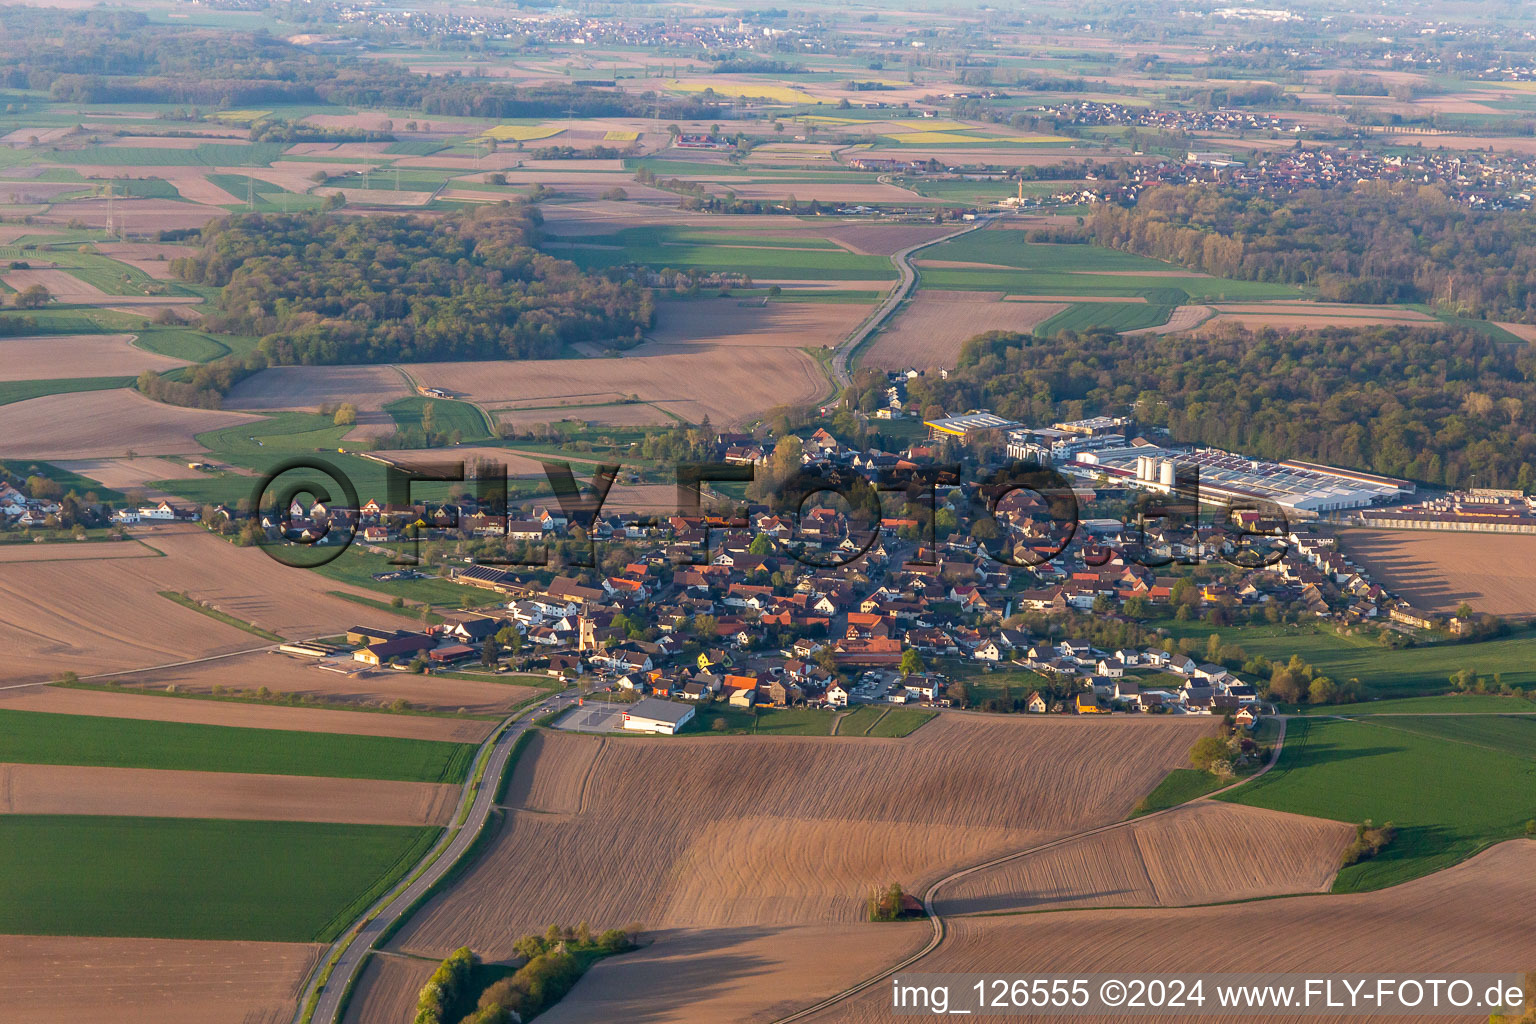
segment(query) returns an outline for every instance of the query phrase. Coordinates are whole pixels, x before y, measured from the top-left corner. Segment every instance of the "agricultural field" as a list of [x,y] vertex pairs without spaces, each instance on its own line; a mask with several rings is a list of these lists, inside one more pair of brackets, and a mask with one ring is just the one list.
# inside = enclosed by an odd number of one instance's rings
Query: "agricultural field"
[[199,454],[204,449],[195,439],[196,434],[238,424],[254,423],[258,418],[238,413],[167,406],[154,402],[132,390],[118,389],[48,395],[0,406],[0,458],[77,459],[124,456],[131,452],[143,455]]
[[1536,613],[1536,569],[1531,568],[1536,554],[1536,536],[1466,533],[1447,531],[1350,530],[1340,532],[1341,547],[1377,580],[1412,603],[1415,608],[1438,613],[1454,613],[1463,602],[1469,604],[1476,612],[1523,619]]
[[[331,941],[373,899],[422,855],[436,837],[438,829],[322,823],[106,816],[0,815],[0,895],[0,933],[245,940],[291,942]],[[292,864],[305,864],[303,872],[292,871]]]
[[[827,393],[828,385],[819,364],[802,350],[779,347],[753,348],[749,357],[732,345],[690,346],[686,352],[643,346],[611,359],[526,360],[522,362],[408,364],[405,369],[424,386],[443,388],[481,406],[498,410],[531,407],[549,411],[541,420],[562,419],[561,407],[590,407],[628,400],[631,396],[688,422],[710,421],[721,426],[747,423],[776,405],[811,402]],[[598,409],[575,412],[581,418],[605,423]],[[694,382],[707,382],[703,390]]]
[[71,715],[0,708],[0,734],[6,741],[7,760],[20,764],[288,775],[436,783],[462,783],[474,750],[472,745],[363,735],[327,734],[136,719],[118,719],[96,715]]
[[0,338],[0,383],[65,379],[79,377],[137,376],[143,370],[162,372],[184,365],[184,361],[157,354],[133,346],[134,336],[118,334],[94,335],[53,335]]
[[[155,1020],[164,1024],[288,1024],[303,980],[324,949],[319,944],[235,941],[219,942],[166,939],[0,935],[0,1000],[17,1019],[39,1024],[67,1024],[84,1019],[108,1020],[152,1007]],[[230,977],[240,977],[239,986],[229,984]]]
[[1349,825],[1202,799],[1103,833],[1020,858],[966,877],[943,889],[936,909],[943,915],[985,914],[1107,906],[1177,906],[1218,903],[1287,894],[1328,891],[1339,866],[1340,854],[1355,834]]
[[[1115,969],[1147,973],[1284,972],[1300,964],[1321,972],[1475,971],[1491,963],[1536,961],[1536,936],[1511,908],[1528,905],[1536,896],[1536,842],[1521,840],[1501,844],[1452,869],[1378,892],[1347,895],[1313,895],[1267,902],[1192,909],[1096,909],[1036,915],[956,918],[948,922],[949,934],[940,948],[914,965],[914,971],[1017,973],[1046,958],[1061,973]],[[872,1024],[890,1019],[889,989],[877,986],[809,1018],[819,1024]],[[1256,913],[1262,913],[1263,941],[1235,943],[1230,938],[1254,926]],[[1157,1019],[1217,1021],[1234,1024],[1251,1017],[1207,1013],[1198,1017],[1166,1017]],[[1358,1017],[1327,1015],[1313,1018],[1331,1024],[1344,1024]],[[1013,1019],[1038,1021],[1057,1018],[1020,1016]]]
[[439,827],[447,825],[458,803],[459,787],[447,784],[326,778],[264,774],[87,767],[45,764],[12,764],[0,766],[0,814],[37,815],[105,815],[129,813],[154,818],[213,818],[265,821],[275,820]]
[[[857,923],[867,886],[897,878],[913,888],[945,867],[1120,817],[1173,766],[1208,725],[1190,721],[1089,723],[943,715],[902,739],[815,737],[717,737],[705,735],[681,741],[541,734],[519,763],[505,794],[507,820],[495,842],[455,886],[416,916],[395,941],[395,948],[437,956],[437,949],[467,940],[494,956],[537,921],[581,917],[644,921],[652,928],[731,928]],[[673,803],[656,803],[644,821],[633,817],[623,781],[655,778],[674,762],[715,783]],[[677,865],[666,882],[619,872],[570,884],[570,865],[605,859],[621,848],[644,860]],[[794,764],[802,785],[766,791],[754,781],[780,763]],[[1108,744],[1122,753],[1093,772],[1089,789],[1076,765]],[[1075,778],[1076,801],[1059,801],[1047,779]],[[979,803],[965,795],[979,790],[1017,792],[1009,801]],[[1009,780],[1036,780],[1020,792]]]
[[[1398,837],[1376,857],[1342,869],[1333,891],[1352,892],[1389,886],[1451,866],[1491,844],[1521,835],[1525,822],[1536,816],[1536,744],[1536,725],[1525,719],[1409,716],[1348,720],[1325,718],[1291,719],[1279,763],[1268,774],[1220,797],[1238,803],[1347,822],[1394,822]],[[1487,793],[1500,793],[1499,800],[1487,800]]]
[[1039,302],[1007,302],[986,293],[945,292],[922,289],[874,339],[863,352],[859,364],[889,370],[911,367],[927,370],[955,367],[962,344],[973,336],[989,331],[1009,331],[1028,334],[1068,309],[1067,303]]

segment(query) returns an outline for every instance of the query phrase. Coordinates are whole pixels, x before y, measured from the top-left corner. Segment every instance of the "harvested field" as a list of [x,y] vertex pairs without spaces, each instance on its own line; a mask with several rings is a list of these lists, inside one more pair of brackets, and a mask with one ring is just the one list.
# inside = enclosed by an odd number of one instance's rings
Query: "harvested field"
[[[1124,971],[1135,973],[1282,972],[1304,968],[1317,974],[1354,972],[1401,974],[1484,970],[1491,964],[1536,962],[1536,933],[1515,909],[1536,902],[1536,841],[1508,841],[1448,870],[1384,890],[1364,894],[1307,896],[1264,903],[1261,912],[1248,904],[1184,909],[1090,910],[1032,915],[954,919],[944,945],[914,966],[914,971],[1016,973],[1048,957],[1053,972]],[[879,986],[810,1018],[818,1024],[873,1024],[890,1020],[889,989]],[[1256,1018],[1206,1013],[1202,1016],[1158,1015],[1140,1019],[1168,1024],[1178,1021],[1239,1022]],[[1254,926],[1259,912],[1264,941],[1236,943],[1230,937]],[[1359,1016],[1332,1015],[1310,1018],[1325,1024],[1348,1024]],[[1061,1018],[1018,1015],[1009,1020],[1047,1022]]]
[[394,421],[382,407],[386,404],[414,393],[398,371],[388,366],[286,366],[265,369],[241,381],[226,397],[224,405],[227,409],[257,412],[271,412],[287,410],[312,411],[325,403],[351,403],[358,409],[357,426],[347,437],[379,437],[395,431]]
[[977,301],[974,296],[951,300],[946,294],[921,291],[873,341],[860,360],[861,364],[883,369],[902,369],[910,366],[925,369],[950,368],[956,364],[962,345],[971,338],[986,331],[999,330],[1029,333],[1039,324],[1065,310],[1068,303],[1056,302]]
[[17,291],[39,284],[46,288],[55,301],[64,303],[97,304],[125,297],[112,296],[63,270],[11,270],[2,277],[6,284]]
[[[531,801],[535,810],[513,805],[495,842],[456,886],[429,904],[403,931],[396,947],[439,957],[467,941],[487,956],[504,956],[518,936],[553,920],[637,920],[652,928],[724,927],[859,922],[867,887],[897,879],[913,890],[949,868],[1120,817],[1171,768],[1183,764],[1189,744],[1211,726],[1200,722],[990,720],[944,714],[906,740],[768,737],[604,740],[561,734],[543,737],[539,758],[519,768],[509,799]],[[587,866],[625,861],[666,866],[657,872],[591,871]],[[655,780],[681,775],[711,780],[709,786],[656,787]],[[793,773],[794,786],[763,786],[763,780]],[[977,801],[977,792],[1009,793],[1007,800]],[[638,817],[632,809],[642,799],[649,811]],[[1058,798],[1069,785],[1075,799]],[[1119,752],[1106,763],[1102,750]]]
[[157,553],[144,545],[128,542],[113,542],[104,544],[95,542],[65,543],[34,543],[11,543],[0,545],[0,565],[35,562],[87,561],[159,557]]
[[1478,612],[1527,619],[1536,613],[1536,536],[1433,530],[1350,530],[1340,533],[1340,545],[1370,573],[1372,577],[1423,611],[1451,613],[1464,601]]
[[154,402],[131,389],[52,395],[0,406],[0,458],[19,458],[72,460],[122,456],[132,451],[140,455],[196,454],[205,451],[193,438],[198,433],[258,420],[255,416],[178,407]]
[[450,712],[491,713],[504,711],[539,692],[535,687],[481,680],[420,676],[403,672],[367,670],[357,663],[342,661],[347,671],[335,671],[283,655],[254,654],[224,662],[126,676],[124,681],[132,685],[174,685],[186,692],[208,692],[216,685],[253,689],[262,685],[283,692],[305,694],[331,701],[369,706],[382,706],[405,699],[413,709]]
[[158,1024],[287,1024],[295,1012],[303,980],[326,948],[320,944],[46,936],[0,936],[0,1001],[11,1019],[29,1024],[75,1024],[81,1020],[104,1021],[151,1018]]
[[265,640],[158,595],[160,591],[183,592],[239,619],[291,637],[337,634],[356,621],[398,622],[396,617],[362,608],[327,593],[341,587],[317,574],[282,566],[255,548],[236,548],[194,525],[152,531],[147,540],[168,557],[153,559],[116,559],[74,562],[67,574],[48,563],[10,565],[0,582],[0,642],[11,654],[14,678],[21,682],[52,677],[65,670],[85,675],[126,670],[264,646]]
[[130,345],[135,335],[123,334],[61,335],[0,338],[0,381],[50,380],[83,377],[135,376],[144,370],[164,371],[186,365],[186,361],[156,354]]
[[1126,337],[1142,334],[1164,335],[1192,329],[1206,321],[1214,312],[1211,307],[1202,305],[1180,305],[1175,308],[1168,321],[1162,325],[1119,332]]
[[657,305],[658,326],[648,335],[657,346],[806,347],[835,347],[869,314],[869,306],[856,303],[802,303],[776,302],[746,305],[736,299],[708,299],[683,302],[662,302]]
[[1287,314],[1312,317],[1335,317],[1351,320],[1361,318],[1374,318],[1432,323],[1438,322],[1430,315],[1401,306],[1336,303],[1318,303],[1299,301],[1281,301],[1257,303],[1220,303],[1213,306],[1219,313],[1236,314]]
[[173,185],[181,196],[191,202],[213,206],[238,205],[243,203],[243,199],[214,184],[201,174],[192,174],[182,173],[171,179]]
[[1231,814],[1232,804],[1199,800],[1174,810],[968,876],[941,890],[938,909],[945,915],[1106,906],[1183,906],[1305,892],[1327,892],[1339,865],[1341,852],[1355,833],[1347,824],[1276,812]]
[[794,195],[802,203],[817,201],[824,203],[905,203],[920,198],[916,192],[892,184],[876,183],[799,182],[772,180],[755,181],[730,179],[728,185],[716,184],[712,190],[717,193],[731,192],[744,201],[772,200],[783,201]]
[[[75,220],[93,228],[104,228],[109,218],[114,218],[122,232],[131,233],[198,228],[211,220],[226,216],[230,212],[220,207],[173,200],[138,199],[131,200],[115,199],[115,213],[106,199],[86,199],[56,203],[37,217],[41,222],[66,225]],[[122,168],[112,168],[106,176],[120,172]],[[257,173],[260,168],[247,169]]]
[[53,463],[60,468],[98,482],[104,487],[120,491],[145,490],[147,496],[154,497],[145,487],[152,482],[180,479],[199,479],[203,474],[192,469],[184,462],[147,456],[134,458],[108,459],[58,460]]
[[94,247],[100,253],[136,268],[152,278],[159,280],[174,280],[169,268],[170,261],[193,252],[193,247],[169,243],[97,242]]
[[[269,705],[42,686],[0,691],[0,708],[4,709],[251,728],[276,729],[301,732],[333,733],[452,742],[480,742],[490,733],[495,723],[485,721]],[[231,659],[223,664],[240,665],[242,659]],[[230,681],[239,686],[246,681],[243,677]]]
[[448,824],[456,809],[460,791],[457,785],[379,780],[55,765],[0,764],[0,814],[122,815],[423,826]]
[[1536,325],[1507,322],[1494,322],[1500,327],[1524,341],[1531,343],[1536,343]]
[[1285,312],[1267,313],[1218,313],[1207,322],[1213,324],[1235,324],[1251,330],[1270,328],[1282,330],[1318,330],[1334,327],[1355,327],[1393,325],[1412,325],[1420,322],[1399,317],[1371,316],[1344,317],[1329,315],[1302,315]]
[[360,975],[341,1024],[404,1024],[412,1019],[416,1011],[420,990],[438,966],[434,961],[376,952],[369,959]]
[[[632,395],[694,423],[707,416],[719,427],[748,422],[776,405],[816,401],[829,388],[819,365],[807,353],[787,348],[742,349],[719,345],[690,347],[685,351],[657,352],[655,346],[643,346],[618,358],[412,364],[405,368],[425,386],[442,387],[486,407],[583,406],[620,401]],[[545,419],[560,419],[559,410],[551,410]]]
[[1141,296],[1090,296],[1068,295],[1004,295],[1003,300],[1010,302],[1056,302],[1070,304],[1134,304],[1147,305],[1149,300]]
[[812,925],[777,928],[754,928],[669,930],[654,936],[655,941],[639,951],[599,962],[566,998],[541,1017],[549,1024],[588,1024],[593,1021],[622,1021],[640,1024],[714,1024],[724,1021],[746,1024],[772,1020],[866,977],[920,948],[930,932],[925,922],[874,925]]

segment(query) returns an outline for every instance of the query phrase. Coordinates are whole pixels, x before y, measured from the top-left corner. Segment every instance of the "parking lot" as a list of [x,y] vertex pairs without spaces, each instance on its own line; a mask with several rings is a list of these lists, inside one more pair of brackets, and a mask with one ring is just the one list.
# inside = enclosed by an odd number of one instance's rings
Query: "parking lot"
[[583,706],[573,708],[554,723],[553,727],[563,730],[592,733],[618,732],[623,730],[622,715],[627,705],[618,704],[596,703],[589,701]]

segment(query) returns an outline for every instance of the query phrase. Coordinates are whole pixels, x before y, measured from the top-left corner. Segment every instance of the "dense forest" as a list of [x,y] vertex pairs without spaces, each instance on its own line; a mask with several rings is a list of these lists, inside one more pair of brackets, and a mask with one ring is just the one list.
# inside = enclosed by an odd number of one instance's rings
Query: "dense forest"
[[536,251],[537,212],[520,203],[485,207],[441,217],[247,214],[228,217],[204,228],[199,252],[171,261],[171,271],[185,281],[221,287],[217,312],[205,321],[212,330],[261,336],[259,351],[274,364],[554,357],[569,343],[598,338],[635,337],[652,321],[652,295],[635,283],[584,274],[572,264]]
[[1520,211],[1477,211],[1453,202],[1433,186],[1374,182],[1347,189],[1303,192],[1277,199],[1203,185],[1148,188],[1132,209],[1101,203],[1090,220],[1091,235],[1100,244],[1166,260],[1223,277],[1314,285],[1326,299],[1351,302],[1425,302],[1470,316],[1536,322],[1536,213]]
[[993,331],[966,342],[956,371],[946,380],[930,377],[910,383],[908,393],[928,411],[933,404],[953,412],[983,406],[1011,419],[1034,424],[1083,415],[1134,413],[1141,425],[1166,428],[1176,440],[1210,445],[1273,459],[1299,458],[1450,486],[1536,487],[1536,353],[1470,329],[1414,329],[1394,326],[1285,333],[1267,331],[1256,334],[1232,326],[1193,336],[1058,335],[1050,339]]
[[315,53],[265,33],[201,31],[154,25],[144,15],[120,11],[64,11],[11,6],[0,23],[0,88],[44,90],[55,100],[88,103],[167,103],[229,108],[248,105],[333,103],[347,106],[405,108],[443,116],[521,117],[646,115],[678,119],[711,117],[715,107],[696,99],[640,95],[561,84],[521,87],[507,83],[465,82],[452,75],[436,77],[416,74],[393,62]]

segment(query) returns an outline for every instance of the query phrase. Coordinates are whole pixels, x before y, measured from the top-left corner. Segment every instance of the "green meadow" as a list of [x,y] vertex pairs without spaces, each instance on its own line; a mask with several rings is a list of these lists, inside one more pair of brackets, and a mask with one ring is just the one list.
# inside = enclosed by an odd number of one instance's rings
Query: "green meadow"
[[433,828],[289,822],[99,816],[0,815],[0,930],[7,933],[302,942],[330,942],[420,859],[441,832]]
[[1374,858],[1341,870],[1333,891],[1346,892],[1383,888],[1448,867],[1496,842],[1524,835],[1525,823],[1536,815],[1536,723],[1490,717],[1374,719],[1291,718],[1279,762],[1269,773],[1217,799],[1352,823],[1395,823],[1398,837]]
[[233,727],[0,709],[0,757],[14,763],[230,772],[455,783],[463,782],[476,749],[473,745],[414,739]]

